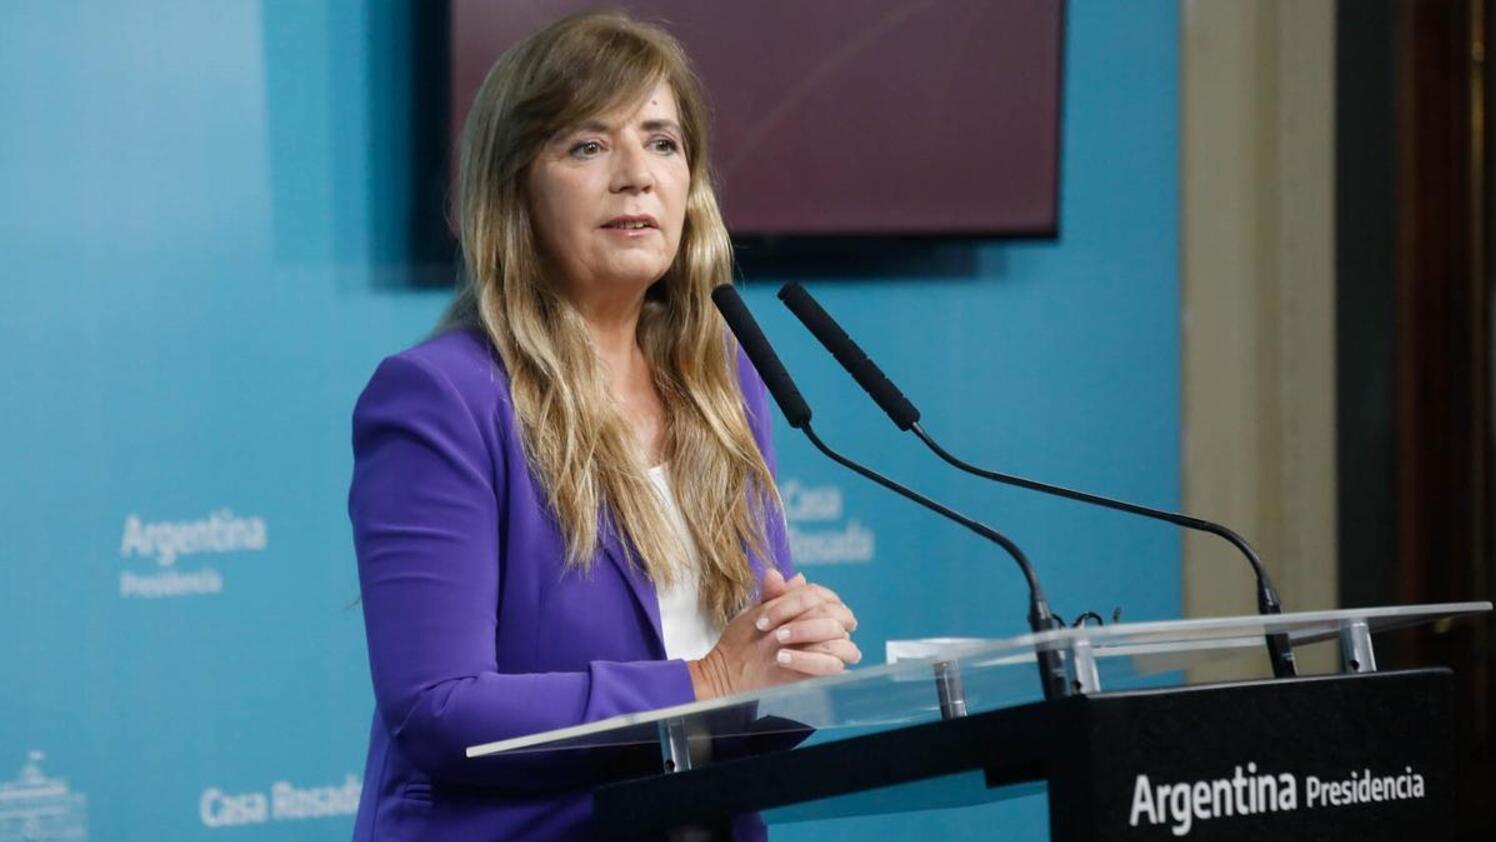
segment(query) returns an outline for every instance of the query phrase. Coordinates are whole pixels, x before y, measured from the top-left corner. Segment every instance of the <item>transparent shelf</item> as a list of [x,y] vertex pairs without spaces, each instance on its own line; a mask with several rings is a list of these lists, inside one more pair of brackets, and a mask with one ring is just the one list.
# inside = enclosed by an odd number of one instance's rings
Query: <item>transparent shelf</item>
[[1056,650],[1072,665],[1080,653],[1093,664],[1096,683],[1104,691],[1175,685],[1186,681],[1182,671],[1263,648],[1265,635],[1285,633],[1295,646],[1343,638],[1351,628],[1370,634],[1490,612],[1489,602],[1346,609],[1265,616],[1246,616],[1070,628],[1000,639],[937,638],[888,642],[887,663],[744,694],[615,717],[566,728],[468,747],[470,758],[662,743],[671,736],[694,756],[722,739],[751,738],[785,746],[843,738],[940,719],[943,714],[936,678],[938,671],[958,673],[967,714],[1028,703],[1042,698],[1034,653],[1042,649]]

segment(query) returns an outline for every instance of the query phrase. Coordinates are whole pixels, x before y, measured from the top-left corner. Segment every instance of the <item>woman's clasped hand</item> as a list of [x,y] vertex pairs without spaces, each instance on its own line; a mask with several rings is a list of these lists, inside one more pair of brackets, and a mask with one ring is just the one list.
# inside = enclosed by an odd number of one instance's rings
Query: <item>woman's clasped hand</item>
[[858,625],[855,616],[832,589],[809,583],[801,573],[788,580],[777,570],[771,568],[762,579],[760,601],[736,615],[726,626],[716,646],[701,659],[687,662],[698,700],[745,692],[816,676],[836,674],[861,660],[861,652],[849,637]]

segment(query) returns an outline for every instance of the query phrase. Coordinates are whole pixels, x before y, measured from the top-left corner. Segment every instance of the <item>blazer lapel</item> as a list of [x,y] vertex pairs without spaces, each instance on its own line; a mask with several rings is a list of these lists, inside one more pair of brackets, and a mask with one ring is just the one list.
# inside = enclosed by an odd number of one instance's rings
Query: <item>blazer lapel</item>
[[656,657],[665,658],[665,652],[662,632],[658,594],[653,584],[636,564],[631,563],[614,528],[605,520],[600,529],[600,542],[603,553],[618,570],[639,608],[648,620],[651,641],[655,650]]

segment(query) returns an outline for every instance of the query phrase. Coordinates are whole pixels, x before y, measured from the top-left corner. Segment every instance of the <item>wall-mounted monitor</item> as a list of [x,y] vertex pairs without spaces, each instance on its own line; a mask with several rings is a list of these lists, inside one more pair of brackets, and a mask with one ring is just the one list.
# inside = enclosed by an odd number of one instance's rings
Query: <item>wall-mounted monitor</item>
[[[792,0],[628,0],[611,6],[666,25],[685,45],[705,85],[714,115],[714,159],[723,211],[734,236],[955,235],[1052,235],[1056,234],[1063,0],[838,0],[831,2]],[[451,0],[451,130],[455,138],[487,69],[506,48],[553,19],[598,6],[583,0],[535,0],[523,3],[488,0]]]

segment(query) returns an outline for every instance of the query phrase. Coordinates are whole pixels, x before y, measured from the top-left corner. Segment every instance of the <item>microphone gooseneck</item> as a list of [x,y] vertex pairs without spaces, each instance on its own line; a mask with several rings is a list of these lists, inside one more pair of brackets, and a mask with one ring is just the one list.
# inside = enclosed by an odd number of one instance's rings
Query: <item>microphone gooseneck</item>
[[[1281,600],[1260,557],[1245,539],[1228,527],[1206,520],[982,468],[955,457],[937,443],[919,423],[919,412],[877,366],[800,284],[791,282],[783,286],[777,295],[867,392],[901,430],[911,431],[940,458],[958,469],[986,479],[1076,501],[1130,513],[1218,536],[1229,542],[1247,559],[1256,577],[1258,609],[1261,615],[1281,614]],[[1297,673],[1294,655],[1287,634],[1267,635],[1267,647],[1275,677],[1291,677]]]
[[[1052,620],[1047,607],[1047,601],[1026,554],[1013,542],[1003,534],[846,457],[824,443],[807,422],[803,430],[806,436],[817,449],[837,463],[882,486],[961,525],[1000,546],[1016,560],[1034,597],[1031,613],[1041,620]],[[1050,624],[1041,624],[1041,628],[1049,628]],[[1036,621],[1030,618],[1030,626],[1034,625]]]
[[[1258,611],[1262,615],[1276,615],[1282,613],[1281,601],[1259,556],[1247,541],[1234,531],[1223,525],[1179,513],[1169,512],[981,468],[955,457],[933,440],[919,423],[915,421],[910,428],[941,459],[961,470],[990,480],[1147,517],[1218,536],[1229,542],[1245,556],[1256,574]],[[1267,634],[1266,641],[1270,662],[1276,678],[1292,677],[1297,674],[1296,661],[1289,638],[1285,633]]]
[[[713,290],[712,297],[728,326],[763,379],[770,393],[793,428],[799,429],[818,450],[837,463],[897,494],[961,525],[999,546],[1009,554],[1018,565],[1028,585],[1030,600],[1028,619],[1030,629],[1037,634],[1058,627],[1037,577],[1027,557],[1017,545],[1004,535],[845,456],[824,443],[810,425],[811,411],[736,290],[731,285],[722,285]],[[1065,696],[1066,676],[1057,652],[1041,647],[1036,651],[1045,699],[1056,699]]]

